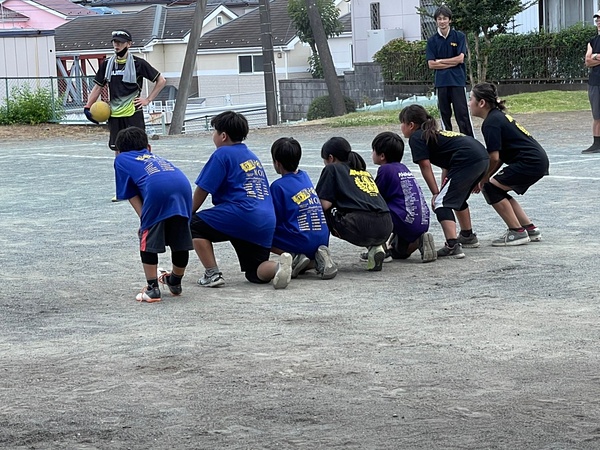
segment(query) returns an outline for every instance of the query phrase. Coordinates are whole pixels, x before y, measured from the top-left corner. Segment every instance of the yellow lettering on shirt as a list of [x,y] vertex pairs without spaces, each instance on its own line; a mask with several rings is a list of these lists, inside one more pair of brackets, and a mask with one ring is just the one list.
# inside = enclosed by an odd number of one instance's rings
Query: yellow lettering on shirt
[[360,190],[372,196],[376,196],[380,193],[374,180],[369,172],[365,171],[350,169],[350,176],[353,176],[355,183]]
[[454,137],[464,136],[464,135],[458,132],[443,130],[439,132],[439,134],[445,137],[453,138]]
[[530,138],[531,135],[524,127],[517,122],[515,121],[513,117],[507,114],[506,113],[506,118],[510,121],[508,122],[514,123],[517,128],[527,136],[529,136]]

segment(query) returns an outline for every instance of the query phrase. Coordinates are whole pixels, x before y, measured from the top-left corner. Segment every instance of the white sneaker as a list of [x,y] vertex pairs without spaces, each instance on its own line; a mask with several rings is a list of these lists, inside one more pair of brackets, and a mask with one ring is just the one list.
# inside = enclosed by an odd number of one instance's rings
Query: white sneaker
[[277,271],[272,281],[274,289],[283,289],[287,287],[291,280],[292,272],[292,258],[291,254],[287,253],[282,253],[279,257],[279,266]]
[[337,274],[338,270],[337,264],[332,261],[330,249],[326,246],[320,245],[315,255],[316,269],[318,275],[324,280],[330,279],[334,278]]

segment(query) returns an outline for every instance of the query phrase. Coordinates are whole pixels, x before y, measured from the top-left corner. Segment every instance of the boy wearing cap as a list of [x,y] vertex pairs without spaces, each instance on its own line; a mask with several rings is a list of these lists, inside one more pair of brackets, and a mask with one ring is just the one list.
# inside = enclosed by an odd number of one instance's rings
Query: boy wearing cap
[[[145,130],[145,125],[142,107],[147,105],[155,99],[166,83],[166,79],[153,67],[146,61],[132,55],[129,51],[132,44],[132,35],[126,30],[120,29],[112,32],[112,43],[115,53],[112,57],[103,61],[94,79],[95,84],[84,107],[84,113],[91,122],[98,123],[91,117],[90,108],[98,99],[104,86],[108,84],[110,97],[111,115],[108,121],[110,135],[108,144],[111,149],[116,151],[116,137],[119,131],[128,127],[134,126]],[[144,78],[154,83],[154,87],[146,99],[140,96]]]
[[588,148],[582,151],[583,154],[600,153],[600,9],[593,16],[598,32],[598,34],[588,42],[585,58],[585,63],[586,67],[590,68],[588,84],[588,95],[591,106],[593,121],[592,129],[593,133],[593,144]]

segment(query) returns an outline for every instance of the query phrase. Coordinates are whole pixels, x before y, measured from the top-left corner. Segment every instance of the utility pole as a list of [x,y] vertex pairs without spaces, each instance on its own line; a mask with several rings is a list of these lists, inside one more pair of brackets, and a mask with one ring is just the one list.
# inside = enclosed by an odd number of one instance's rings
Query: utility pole
[[322,65],[325,81],[327,86],[333,110],[335,116],[340,116],[346,114],[346,109],[343,94],[339,82],[328,43],[327,36],[325,32],[320,14],[315,0],[306,0],[307,11],[310,24],[320,60]]
[[263,57],[263,66],[266,106],[267,112],[267,125],[276,125],[278,122],[278,110],[277,101],[276,78],[274,59],[273,42],[271,26],[270,5],[268,0],[259,0],[259,8],[261,28],[261,37]]
[[190,87],[193,79],[193,73],[196,63],[196,57],[206,9],[207,0],[197,0],[195,9],[193,22],[187,47],[181,74],[175,105],[171,122],[169,129],[169,135],[177,135],[182,133]]

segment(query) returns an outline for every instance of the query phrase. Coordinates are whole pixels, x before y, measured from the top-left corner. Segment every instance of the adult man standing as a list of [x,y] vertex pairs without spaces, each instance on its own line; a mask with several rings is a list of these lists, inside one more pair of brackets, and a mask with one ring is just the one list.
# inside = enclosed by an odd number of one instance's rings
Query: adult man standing
[[[98,124],[91,115],[90,108],[98,99],[104,86],[108,84],[109,88],[111,115],[108,121],[110,135],[108,144],[111,149],[116,151],[116,137],[119,131],[133,125],[145,131],[144,115],[142,108],[155,99],[166,83],[166,79],[153,67],[146,61],[132,55],[129,51],[132,44],[132,35],[126,30],[122,29],[112,32],[112,43],[115,54],[101,64],[94,80],[95,85],[89,95],[84,110],[87,119]],[[146,99],[140,96],[144,78],[154,83],[154,87]]]
[[593,132],[593,144],[588,148],[582,151],[583,154],[600,153],[600,54],[600,10],[595,13],[593,17],[599,33],[589,41],[587,45],[587,49],[585,57],[585,65],[590,68],[588,86],[588,95],[591,107],[593,120],[592,130]]
[[473,136],[473,127],[469,113],[466,92],[466,71],[464,61],[466,51],[466,39],[463,33],[451,28],[452,14],[451,10],[445,6],[441,6],[434,12],[434,18],[438,27],[437,32],[427,40],[426,57],[429,68],[435,70],[435,78],[434,82],[443,129],[452,131],[451,117],[453,109],[460,132],[466,135]]

